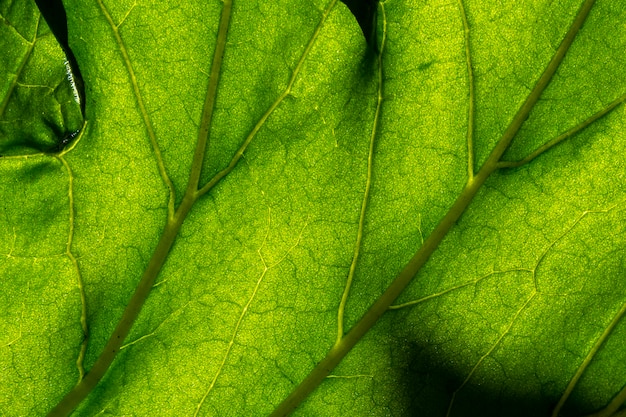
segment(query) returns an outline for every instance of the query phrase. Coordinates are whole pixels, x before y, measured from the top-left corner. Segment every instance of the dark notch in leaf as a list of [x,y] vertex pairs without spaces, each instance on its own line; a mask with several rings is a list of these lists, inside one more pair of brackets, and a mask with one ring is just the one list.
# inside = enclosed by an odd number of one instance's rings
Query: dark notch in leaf
[[[68,79],[72,86],[75,90],[76,98],[79,103],[83,119],[85,114],[85,91],[83,79],[77,62],[68,42],[68,33],[66,12],[63,5],[62,0],[35,0],[35,2],[45,20],[62,49],[65,55],[67,60],[66,64],[68,73]],[[77,136],[78,130],[65,134],[59,143],[59,148],[66,146],[73,138]]]
[[374,50],[378,50],[377,43],[376,29],[377,25],[377,10],[378,0],[341,0],[349,9],[355,17],[361,28],[367,42]]

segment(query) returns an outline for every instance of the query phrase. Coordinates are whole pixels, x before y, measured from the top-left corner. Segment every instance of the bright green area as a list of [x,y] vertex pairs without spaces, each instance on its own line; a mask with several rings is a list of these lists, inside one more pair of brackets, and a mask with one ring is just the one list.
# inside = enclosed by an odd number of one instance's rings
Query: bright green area
[[[337,336],[337,313],[354,254],[368,169],[368,157],[379,88],[383,94],[359,256],[345,310],[345,326],[348,331],[400,271],[452,205],[467,180],[469,83],[462,12],[457,2],[388,0],[379,19],[379,40],[385,37],[382,59],[383,83],[379,86],[377,62],[347,8],[338,2],[286,0],[275,2],[235,0],[200,186],[226,167],[251,131],[254,137],[235,168],[193,206],[137,322],[108,373],[74,415],[217,416],[268,415],[330,350]],[[83,334],[80,317],[86,305],[89,339],[83,366],[88,372],[115,327],[154,250],[167,219],[168,194],[152,139],[180,204],[187,183],[209,78],[222,1],[147,4],[135,1],[80,2],[67,0],[70,39],[87,87],[87,128],[75,147],[62,154],[26,156],[31,138],[44,150],[56,140],[44,120],[65,128],[73,113],[55,96],[57,113],[41,116],[53,95],[24,100],[29,80],[11,84],[31,45],[41,64],[25,67],[48,92],[65,79],[63,61],[50,52],[37,56],[38,47],[57,48],[34,11],[19,16],[17,2],[2,2],[1,96],[8,104],[0,120],[0,151],[0,174],[0,416],[41,416],[78,382]],[[297,411],[302,416],[372,415],[377,416],[549,416],[567,391],[561,415],[579,416],[605,407],[626,383],[626,326],[617,316],[626,301],[626,111],[622,103],[607,115],[522,167],[496,170],[399,300],[412,305],[388,312]],[[504,1],[498,6],[477,0],[463,2],[468,24],[475,96],[474,171],[484,162],[557,49],[583,1]],[[598,0],[555,76],[504,157],[517,160],[626,95],[626,4]]]
[[0,6],[0,75],[0,155],[11,155],[33,153],[55,149],[66,134],[80,129],[83,123],[80,107],[75,98],[73,89],[68,77],[64,54],[37,8],[34,1],[1,1]]

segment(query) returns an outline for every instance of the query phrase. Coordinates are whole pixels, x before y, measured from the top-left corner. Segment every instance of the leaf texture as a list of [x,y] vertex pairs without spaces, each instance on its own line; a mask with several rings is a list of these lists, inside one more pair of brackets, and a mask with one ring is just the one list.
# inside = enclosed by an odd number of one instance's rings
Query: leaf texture
[[[224,2],[69,1],[65,2],[71,45],[87,85],[86,126],[74,144],[56,153],[27,154],[14,137],[41,132],[36,122],[7,132],[7,156],[0,158],[0,317],[0,410],[8,416],[47,414],[95,364],[166,232],[186,204],[190,203],[144,306],[109,370],[73,415],[268,415],[337,346],[383,293],[477,177],[541,77],[586,1],[505,1],[498,8],[483,1],[378,3],[379,56],[369,47],[348,8],[337,0],[263,2],[234,0],[225,40],[221,41]],[[294,415],[573,416],[589,414],[619,401],[626,379],[624,337],[626,252],[625,191],[626,8],[618,2],[597,0],[551,80],[497,166],[402,295],[298,409]],[[193,156],[207,118],[208,142],[198,161]],[[5,61],[18,66],[36,31],[30,30],[25,46]],[[225,47],[217,81],[212,79],[215,49]],[[201,168],[197,194],[187,192],[190,172]],[[205,103],[217,87],[212,115]],[[30,108],[22,109],[24,117],[40,117]]]

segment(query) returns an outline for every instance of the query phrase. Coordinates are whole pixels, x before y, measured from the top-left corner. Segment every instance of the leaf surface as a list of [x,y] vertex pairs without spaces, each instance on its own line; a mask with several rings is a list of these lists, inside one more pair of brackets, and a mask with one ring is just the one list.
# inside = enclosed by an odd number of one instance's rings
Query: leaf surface
[[[378,6],[379,61],[347,7],[338,1],[234,2],[199,188],[226,174],[191,207],[142,310],[110,369],[74,415],[267,415],[306,377],[338,340],[338,315],[347,333],[381,295],[453,205],[469,178],[483,165],[550,62],[583,2],[507,1],[497,7],[481,1],[409,3],[390,0]],[[503,158],[517,161],[615,103],[608,113],[522,166],[504,165],[490,177],[397,302],[301,406],[295,415],[430,415],[434,416],[515,415],[580,415],[604,408],[622,389],[626,380],[623,313],[626,300],[625,146],[626,41],[626,8],[618,2],[598,0],[550,83]],[[218,37],[222,2],[149,5],[134,1],[76,2],[66,1],[70,42],[86,82],[86,127],[77,142],[60,153],[25,155],[16,144],[0,161],[0,267],[3,289],[0,295],[0,409],[6,416],[41,415],[49,411],[96,361],[126,307],[176,207],[183,206]],[[35,121],[20,132],[40,131]]]

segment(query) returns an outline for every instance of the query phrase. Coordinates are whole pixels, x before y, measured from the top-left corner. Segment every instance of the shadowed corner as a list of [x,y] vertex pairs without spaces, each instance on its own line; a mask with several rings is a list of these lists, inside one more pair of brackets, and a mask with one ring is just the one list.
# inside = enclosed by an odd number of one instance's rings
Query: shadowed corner
[[[399,370],[395,378],[397,385],[397,393],[396,400],[402,403],[400,408],[405,410],[405,416],[422,416],[445,417],[454,394],[462,384],[466,376],[459,373],[452,368],[454,360],[436,354],[436,347],[421,345],[414,340],[396,339],[394,350],[394,368]],[[473,378],[456,394],[448,417],[550,417],[559,397],[555,387],[549,384],[541,386],[535,396],[524,392],[524,381],[515,381],[519,389],[514,390],[495,381],[483,383]],[[584,404],[572,398],[560,414],[565,417],[583,416],[592,411],[589,404]],[[532,381],[533,387],[538,381]],[[530,387],[525,391],[531,391]]]
[[361,29],[369,47],[375,52],[378,52],[377,35],[376,31],[377,27],[377,12],[378,0],[341,0],[349,9],[356,19]]

